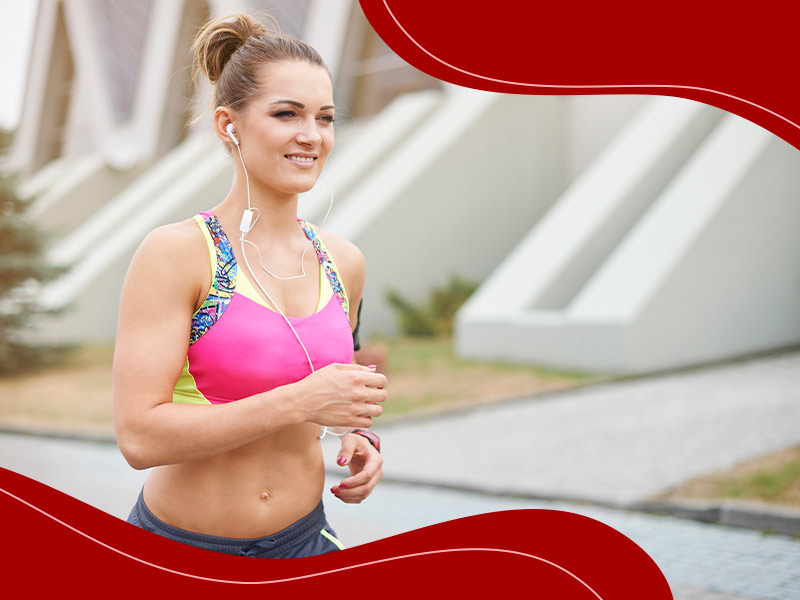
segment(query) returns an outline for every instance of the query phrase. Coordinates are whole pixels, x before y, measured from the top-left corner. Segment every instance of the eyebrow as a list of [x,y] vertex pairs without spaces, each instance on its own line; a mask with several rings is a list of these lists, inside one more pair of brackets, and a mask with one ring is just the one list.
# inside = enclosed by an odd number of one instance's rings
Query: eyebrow
[[[285,99],[281,99],[271,103],[271,105],[284,103],[296,106],[301,109],[305,109],[306,107],[305,105],[299,102],[293,100]],[[332,105],[326,105],[321,107],[320,110],[335,109],[335,106],[331,104]]]

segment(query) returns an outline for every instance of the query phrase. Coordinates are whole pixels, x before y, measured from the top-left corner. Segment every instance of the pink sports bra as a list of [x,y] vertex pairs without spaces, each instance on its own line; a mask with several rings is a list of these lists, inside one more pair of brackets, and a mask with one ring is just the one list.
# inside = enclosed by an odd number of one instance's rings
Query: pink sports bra
[[[193,315],[187,358],[173,393],[173,402],[201,404],[220,404],[243,398],[303,379],[311,372],[305,353],[282,316],[273,310],[254,290],[246,276],[238,276],[237,262],[229,241],[216,216],[211,212],[204,212],[194,217],[207,240],[212,270],[212,285],[200,309]],[[333,363],[351,363],[353,358],[354,344],[349,319],[349,303],[335,265],[315,230],[301,218],[297,220],[313,245],[320,265],[320,296],[316,312],[306,317],[289,319],[305,345],[315,370]]]

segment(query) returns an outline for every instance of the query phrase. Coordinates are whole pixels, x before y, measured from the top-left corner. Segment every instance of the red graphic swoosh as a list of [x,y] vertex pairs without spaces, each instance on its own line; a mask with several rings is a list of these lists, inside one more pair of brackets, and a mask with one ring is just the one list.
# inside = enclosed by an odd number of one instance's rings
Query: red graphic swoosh
[[518,593],[520,586],[556,597],[603,600],[647,597],[656,600],[672,598],[662,573],[644,551],[623,535],[598,521],[563,511],[537,510],[503,511],[454,520],[327,555],[293,560],[273,560],[228,556],[191,547],[146,532],[42,484],[5,469],[0,469],[0,512],[3,516],[5,590],[18,589],[29,594],[56,593],[75,585],[117,590],[122,597],[179,591],[184,594],[240,589],[240,585],[269,585],[271,591],[299,594],[348,589],[357,581],[359,586],[373,585],[403,594],[430,595]]
[[436,78],[462,86],[498,92],[530,94],[649,94],[678,96],[710,104],[749,119],[800,148],[800,78],[795,77],[796,61],[791,3],[766,1],[757,11],[721,10],[718,4],[675,0],[669,3],[649,5],[628,1],[605,3],[550,3],[496,2],[477,11],[455,1],[425,2],[418,0],[361,0],[362,9],[378,34],[402,59]]

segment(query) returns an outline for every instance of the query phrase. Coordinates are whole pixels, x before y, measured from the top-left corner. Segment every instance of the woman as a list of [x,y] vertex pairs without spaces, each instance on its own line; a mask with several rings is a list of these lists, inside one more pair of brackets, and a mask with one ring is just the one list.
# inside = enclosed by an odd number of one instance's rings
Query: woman
[[360,304],[365,270],[363,256],[352,243],[297,219],[298,194],[313,187],[334,144],[334,111],[331,77],[316,50],[293,37],[269,35],[264,26],[241,14],[209,23],[196,37],[194,48],[199,66],[215,87],[214,128],[233,153],[235,173],[231,189],[219,205],[195,218],[158,228],[145,238],[133,259],[123,287],[114,362],[114,420],[118,444],[127,461],[136,469],[153,468],[128,521],[154,532],[185,543],[225,553],[265,557],[299,557],[333,551],[342,547],[326,522],[321,500],[325,476],[319,439],[329,427],[345,429],[337,464],[349,467],[352,474],[330,491],[343,502],[359,502],[368,496],[383,473],[378,439],[366,429],[381,412],[387,379],[372,368],[352,364],[356,316],[349,308]]

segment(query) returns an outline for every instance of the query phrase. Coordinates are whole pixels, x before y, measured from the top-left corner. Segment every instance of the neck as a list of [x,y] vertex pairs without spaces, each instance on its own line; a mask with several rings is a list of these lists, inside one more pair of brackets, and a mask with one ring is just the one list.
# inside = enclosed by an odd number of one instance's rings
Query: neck
[[[280,239],[296,237],[299,230],[297,222],[298,194],[282,194],[273,190],[260,187],[250,179],[250,207],[257,210],[258,220],[252,231],[248,235],[248,239],[255,239],[267,236],[273,239]],[[235,221],[237,228],[243,212],[248,208],[247,187],[243,177],[235,176],[233,184],[226,198],[218,207],[217,211],[222,219],[223,214],[231,222]]]

